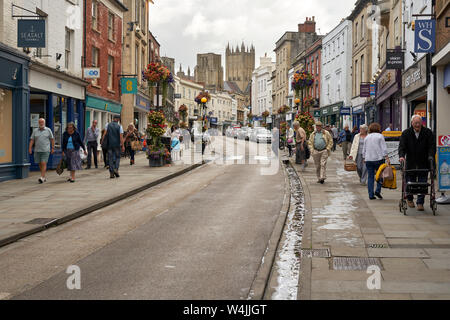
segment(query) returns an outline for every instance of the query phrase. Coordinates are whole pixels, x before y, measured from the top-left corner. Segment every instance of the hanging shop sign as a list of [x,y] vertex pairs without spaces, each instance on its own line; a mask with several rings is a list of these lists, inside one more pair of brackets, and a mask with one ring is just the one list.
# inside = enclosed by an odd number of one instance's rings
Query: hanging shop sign
[[361,83],[360,88],[360,97],[370,97],[371,90],[371,84],[365,83]]
[[137,79],[135,78],[121,78],[121,90],[122,94],[137,94]]
[[439,191],[449,191],[450,189],[450,147],[438,147],[438,175],[439,187]]
[[402,78],[402,96],[406,96],[415,91],[427,85],[427,60],[425,56],[413,66],[403,73]]
[[376,95],[376,84],[370,84],[370,96],[372,97]]
[[391,51],[387,51],[386,54],[386,69],[398,69],[402,70],[404,67],[404,52]]
[[419,53],[435,53],[436,27],[436,20],[431,19],[429,20],[415,20],[415,33],[414,48],[414,52]]
[[213,124],[217,124],[218,122],[218,118],[216,117],[210,117],[209,120],[210,118],[210,123]]
[[351,113],[351,108],[349,107],[341,107],[340,112],[341,115],[350,115]]
[[321,115],[321,114],[320,110],[314,110],[314,116],[315,118],[319,118]]
[[85,68],[84,67],[83,72],[84,79],[95,79],[100,78],[100,68]]
[[37,20],[23,19],[18,21],[17,47],[40,48],[44,48],[46,40],[45,25],[45,20],[41,19]]

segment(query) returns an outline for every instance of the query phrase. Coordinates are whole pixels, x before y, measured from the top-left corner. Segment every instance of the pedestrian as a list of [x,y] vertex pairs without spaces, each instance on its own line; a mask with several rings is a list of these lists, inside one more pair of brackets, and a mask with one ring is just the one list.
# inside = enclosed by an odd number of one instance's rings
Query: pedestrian
[[73,122],[69,122],[63,135],[62,152],[62,156],[66,158],[67,168],[70,172],[70,177],[67,181],[74,183],[75,181],[75,172],[82,169],[82,163],[80,155],[80,148],[82,148],[86,156],[87,154],[86,148],[78,131]]
[[[351,142],[353,145],[354,137],[359,133],[358,130],[357,126],[354,126],[351,133]],[[351,148],[350,149],[351,151]]]
[[[433,133],[430,129],[423,126],[422,119],[420,115],[414,115],[411,120],[411,127],[407,129],[402,133],[398,150],[400,162],[406,163],[406,170],[421,169],[432,169],[431,167],[434,162],[436,150],[435,139]],[[406,175],[407,182],[427,182],[427,172],[411,172]],[[424,203],[425,195],[418,195],[417,200],[417,207],[418,211],[424,211]],[[413,195],[407,195],[407,203],[410,208],[415,208]]]
[[301,171],[304,171],[305,167],[306,155],[306,150],[307,146],[306,139],[306,134],[305,130],[301,127],[299,122],[298,121],[294,121],[293,125],[295,132],[296,164],[301,164]]
[[323,124],[319,121],[315,123],[316,129],[311,135],[309,139],[309,147],[312,153],[316,168],[316,173],[318,180],[317,182],[323,184],[326,179],[326,166],[328,157],[331,153],[331,149],[333,145],[333,139],[329,132],[322,129]]
[[120,177],[119,173],[120,159],[121,151],[124,152],[125,150],[123,135],[124,131],[122,126],[118,123],[120,119],[120,115],[116,114],[113,118],[113,122],[109,123],[106,127],[105,136],[107,140],[108,146],[108,155],[110,178],[112,179],[116,177]]
[[100,142],[102,150],[104,164],[104,168],[108,169],[109,168],[108,155],[108,146],[107,139],[105,133],[106,133],[106,129],[104,127],[101,132],[101,138]]
[[333,152],[336,151],[336,147],[338,139],[339,134],[338,131],[338,130],[335,125],[332,125],[331,131],[332,131],[333,142],[333,146],[332,150]]
[[135,127],[133,123],[130,123],[125,134],[124,141],[125,139],[125,148],[126,152],[130,157],[130,165],[134,165],[135,163],[135,151],[137,151],[133,148],[133,144],[135,144],[135,141],[140,141],[140,138],[138,130]]
[[393,124],[391,123],[389,123],[389,126],[384,130],[387,131],[393,131]]
[[172,161],[176,161],[180,160],[181,156],[181,143],[180,138],[182,138],[178,131],[177,133],[176,126],[172,133],[171,142],[171,157]]
[[294,129],[290,127],[289,128],[287,132],[287,143],[289,152],[289,156],[290,158],[293,154],[293,148],[295,147],[294,134]]
[[360,126],[360,133],[355,135],[349,157],[350,160],[355,160],[357,168],[357,173],[360,179],[360,183],[363,185],[367,185],[367,169],[364,163],[363,159],[363,155],[364,141],[368,134],[368,127],[365,123]]
[[348,156],[350,151],[351,146],[352,134],[350,130],[348,125],[345,125],[345,126],[342,132],[341,130],[340,139],[340,143],[342,147],[343,154],[344,160],[347,159]]
[[86,131],[84,142],[86,144],[88,152],[87,162],[87,166],[86,170],[91,168],[91,162],[92,154],[93,152],[94,162],[95,168],[98,168],[97,156],[98,150],[97,152],[98,146],[98,140],[100,132],[99,128],[97,128],[98,121],[97,120],[93,120],[91,127],[89,127]]
[[47,181],[46,177],[47,164],[50,154],[54,154],[54,137],[51,129],[45,126],[45,119],[41,118],[38,120],[39,128],[34,129],[30,139],[29,148],[29,155],[33,154],[33,145],[34,147],[34,160],[39,166],[41,175],[37,182],[42,183]]
[[372,123],[369,127],[369,135],[364,139],[363,154],[363,159],[366,165],[368,177],[368,189],[369,199],[374,200],[377,196],[379,199],[383,199],[381,193],[382,183],[377,181],[377,186],[374,193],[374,185],[375,175],[381,165],[387,161],[389,164],[389,159],[387,151],[387,148],[384,136],[381,133],[381,128],[380,124],[376,123]]

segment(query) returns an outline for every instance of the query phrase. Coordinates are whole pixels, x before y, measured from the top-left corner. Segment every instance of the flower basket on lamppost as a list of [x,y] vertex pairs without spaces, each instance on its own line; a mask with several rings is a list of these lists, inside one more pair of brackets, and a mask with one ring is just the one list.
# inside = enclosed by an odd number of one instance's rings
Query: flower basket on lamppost
[[300,126],[305,130],[308,140],[310,135],[314,130],[313,126],[315,123],[315,121],[312,115],[307,111],[302,111],[304,112],[300,112],[296,115],[295,120],[299,122]]
[[188,127],[187,121],[188,107],[184,104],[180,106],[178,112],[180,116],[181,120],[180,127],[182,129],[187,129]]
[[313,108],[314,108],[316,101],[313,97],[309,96],[307,97],[305,97],[303,103],[304,107],[308,112]]
[[205,122],[206,120],[206,126],[207,124],[207,120],[206,113],[207,107],[206,103],[210,101],[211,97],[209,93],[210,92],[204,91],[206,92],[200,92],[198,96],[195,98],[195,102],[199,105],[201,106],[202,127],[203,128],[202,130],[204,133]]
[[264,121],[263,126],[263,127],[267,127],[267,117],[271,116],[270,115],[269,110],[268,112],[267,110],[263,112],[262,115]]
[[247,126],[251,128],[252,127],[252,123],[254,116],[250,111],[247,115],[247,118],[248,122]]
[[[156,85],[157,93],[156,91],[157,97],[157,103],[156,107],[159,112],[161,105],[165,105],[165,100],[167,96],[168,86],[170,83],[174,82],[173,76],[169,69],[165,66],[158,62],[153,62],[148,64],[146,69],[142,70],[142,77],[143,81],[147,81],[149,85],[149,96],[153,96],[152,92],[152,88]],[[160,93],[160,86],[162,89],[162,96],[163,100],[160,105],[159,97]]]
[[313,75],[308,72],[309,71],[303,70],[301,71],[295,71],[292,83],[292,87],[295,91],[297,99],[298,98],[300,93],[301,93],[301,101],[302,105],[301,110],[303,113],[303,93],[304,89],[311,87],[313,85],[314,81]]
[[161,136],[164,135],[167,126],[165,117],[163,113],[159,111],[150,111],[148,115],[148,121],[147,134],[149,138],[147,141],[148,149],[147,153],[147,157],[149,160],[149,165],[152,167],[160,167],[164,165],[164,161],[168,151],[164,144],[161,141]]

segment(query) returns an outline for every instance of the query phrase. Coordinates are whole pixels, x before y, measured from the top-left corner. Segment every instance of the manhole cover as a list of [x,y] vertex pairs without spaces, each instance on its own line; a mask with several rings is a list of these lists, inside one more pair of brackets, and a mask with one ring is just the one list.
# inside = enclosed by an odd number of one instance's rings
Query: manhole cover
[[333,270],[359,271],[366,271],[368,267],[374,265],[378,266],[382,270],[384,270],[382,265],[380,259],[376,258],[356,257],[334,257],[332,261],[332,266]]
[[302,249],[301,251],[302,257],[306,257],[310,258],[315,257],[324,258],[328,258],[331,256],[330,253],[329,249]]
[[57,219],[51,218],[36,218],[27,222],[24,223],[26,224],[47,224]]
[[389,247],[387,243],[386,245],[385,243],[383,244],[369,244],[368,243],[367,248],[387,248]]

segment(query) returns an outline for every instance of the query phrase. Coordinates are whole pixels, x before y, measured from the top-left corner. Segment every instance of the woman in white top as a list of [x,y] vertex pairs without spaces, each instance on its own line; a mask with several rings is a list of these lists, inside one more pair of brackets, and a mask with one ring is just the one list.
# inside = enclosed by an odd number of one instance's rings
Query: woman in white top
[[352,145],[350,154],[349,159],[355,161],[357,166],[357,171],[360,181],[362,185],[367,185],[367,169],[364,163],[363,159],[363,155],[364,141],[368,134],[368,127],[365,123],[360,126],[360,133],[355,136]]
[[287,135],[287,143],[289,151],[289,156],[290,158],[293,154],[293,149],[295,146],[294,135],[294,131],[292,127],[291,126],[288,130]]
[[377,187],[374,193],[374,185],[375,175],[380,166],[386,161],[389,162],[386,143],[383,135],[381,135],[381,128],[380,124],[376,123],[372,123],[369,127],[369,135],[365,138],[363,150],[363,158],[365,162],[368,173],[368,187],[369,199],[372,200],[376,199],[375,196],[382,199],[381,192],[382,184],[377,181]]

